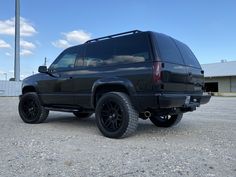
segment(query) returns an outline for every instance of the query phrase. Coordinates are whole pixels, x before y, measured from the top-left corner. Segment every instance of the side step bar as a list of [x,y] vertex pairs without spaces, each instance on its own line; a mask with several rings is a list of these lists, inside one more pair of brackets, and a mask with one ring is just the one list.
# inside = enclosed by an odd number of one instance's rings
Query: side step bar
[[47,110],[55,111],[66,112],[77,112],[81,110],[78,109],[67,108],[63,108],[49,107],[43,107]]

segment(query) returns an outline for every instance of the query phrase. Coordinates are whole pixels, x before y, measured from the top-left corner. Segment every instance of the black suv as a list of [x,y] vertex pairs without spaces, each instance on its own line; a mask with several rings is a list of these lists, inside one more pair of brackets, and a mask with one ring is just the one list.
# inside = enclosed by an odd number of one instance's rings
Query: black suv
[[23,121],[27,123],[39,123],[44,121],[47,117],[50,110],[71,112],[79,118],[89,118],[95,111],[96,122],[99,129],[103,135],[112,138],[118,138],[128,136],[136,130],[138,122],[138,118],[146,119],[150,119],[152,123],[159,127],[169,127],[175,125],[181,120],[183,113],[194,110],[202,104],[206,103],[211,99],[208,94],[203,93],[204,83],[204,73],[197,59],[187,45],[169,36],[151,31],[143,32],[136,30],[90,40],[81,45],[74,46],[64,50],[56,59],[49,68],[42,66],[38,68],[39,73],[24,79],[22,86],[22,93],[19,104],[19,113]]

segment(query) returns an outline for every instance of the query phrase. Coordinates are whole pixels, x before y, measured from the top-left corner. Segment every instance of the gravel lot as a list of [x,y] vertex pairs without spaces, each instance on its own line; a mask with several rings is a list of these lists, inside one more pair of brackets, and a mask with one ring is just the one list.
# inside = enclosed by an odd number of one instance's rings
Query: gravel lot
[[116,140],[103,137],[98,130],[95,124],[94,117],[84,120],[77,120],[71,113],[65,113],[51,112],[47,121],[41,124],[33,125],[23,123],[17,112],[18,98],[12,97],[0,97],[0,177],[26,176],[30,177],[39,176],[53,176],[57,177],[64,176],[97,176],[105,177],[108,176],[163,176],[170,177],[174,176],[235,177],[236,175],[236,97],[229,98],[221,97],[213,97],[210,103],[199,108],[194,112],[185,114],[180,124],[172,128],[157,128],[148,120],[146,121],[140,120],[138,129],[135,135],[124,139]]

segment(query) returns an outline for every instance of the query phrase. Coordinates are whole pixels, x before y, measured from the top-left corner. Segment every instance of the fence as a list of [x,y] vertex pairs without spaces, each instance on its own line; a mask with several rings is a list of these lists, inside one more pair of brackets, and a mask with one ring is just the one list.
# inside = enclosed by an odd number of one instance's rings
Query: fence
[[21,82],[11,81],[0,81],[0,96],[19,96],[21,93],[21,84],[22,84]]

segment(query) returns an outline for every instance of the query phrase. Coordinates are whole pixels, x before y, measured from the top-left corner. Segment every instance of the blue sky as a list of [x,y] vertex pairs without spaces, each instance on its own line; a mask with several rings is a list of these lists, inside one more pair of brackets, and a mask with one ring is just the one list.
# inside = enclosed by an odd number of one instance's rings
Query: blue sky
[[[187,44],[193,51],[201,63],[208,63],[217,62],[223,59],[230,60],[236,60],[236,0],[135,0],[83,0],[21,0],[21,25],[22,29],[21,34],[21,78],[28,76],[37,71],[38,66],[43,64],[45,56],[48,58],[48,66],[65,47],[81,43],[90,38],[95,38],[111,34],[137,29],[145,31],[150,30],[164,33],[172,36]],[[13,77],[14,45],[14,6],[15,0],[0,0],[0,79],[5,79],[6,73],[8,78]]]

